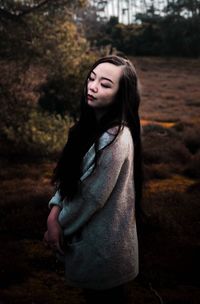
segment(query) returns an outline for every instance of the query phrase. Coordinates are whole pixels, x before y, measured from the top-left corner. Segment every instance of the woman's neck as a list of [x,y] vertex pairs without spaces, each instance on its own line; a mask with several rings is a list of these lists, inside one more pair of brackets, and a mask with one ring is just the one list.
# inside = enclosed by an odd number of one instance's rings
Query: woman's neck
[[99,110],[95,109],[94,111],[97,122],[99,122],[101,119],[105,114],[107,112],[106,109],[97,109]]

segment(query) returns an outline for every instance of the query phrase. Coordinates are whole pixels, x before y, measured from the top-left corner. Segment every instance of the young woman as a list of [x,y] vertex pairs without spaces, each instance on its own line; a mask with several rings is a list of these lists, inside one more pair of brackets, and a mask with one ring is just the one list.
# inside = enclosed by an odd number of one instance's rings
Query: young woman
[[92,67],[85,82],[81,104],[80,119],[70,130],[68,139],[54,172],[53,180],[56,185],[56,192],[49,203],[51,209],[47,222],[48,229],[44,236],[45,243],[58,253],[65,263],[66,282],[71,286],[83,288],[88,303],[100,303],[104,300],[109,300],[115,303],[127,303],[126,294],[126,284],[134,279],[138,274],[138,242],[136,224],[136,216],[139,212],[142,192],[142,171],[140,126],[139,111],[140,97],[138,89],[138,81],[135,69],[129,60],[116,56],[110,56],[99,59]]

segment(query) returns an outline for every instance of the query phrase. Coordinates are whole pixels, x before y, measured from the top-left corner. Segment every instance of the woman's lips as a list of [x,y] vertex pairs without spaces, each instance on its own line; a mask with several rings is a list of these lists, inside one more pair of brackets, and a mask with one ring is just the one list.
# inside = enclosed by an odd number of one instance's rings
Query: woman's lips
[[96,99],[95,97],[89,94],[87,95],[87,99],[92,101]]

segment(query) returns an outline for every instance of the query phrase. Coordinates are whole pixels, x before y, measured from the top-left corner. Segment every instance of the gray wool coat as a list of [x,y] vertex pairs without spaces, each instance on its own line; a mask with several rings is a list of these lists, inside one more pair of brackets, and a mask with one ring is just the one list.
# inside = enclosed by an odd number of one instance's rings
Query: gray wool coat
[[72,200],[61,200],[58,190],[49,202],[49,208],[56,204],[62,208],[58,218],[60,224],[63,228],[64,234],[66,240],[64,261],[65,265],[65,274],[68,285],[81,288],[102,289],[108,289],[132,280],[138,275],[138,244],[135,213],[135,192],[133,178],[133,157],[134,149],[132,137],[129,128],[125,126],[111,145],[107,146],[112,139],[116,130],[116,127],[110,129],[101,136],[99,140],[99,144],[100,156],[96,168],[94,170],[94,160],[95,154],[94,143],[84,157],[82,165],[82,173],[80,185],[80,190]]

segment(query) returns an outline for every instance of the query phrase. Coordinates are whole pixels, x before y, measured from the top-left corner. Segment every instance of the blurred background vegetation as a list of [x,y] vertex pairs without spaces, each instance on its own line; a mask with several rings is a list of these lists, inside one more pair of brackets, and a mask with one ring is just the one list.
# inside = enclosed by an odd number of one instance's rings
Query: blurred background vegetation
[[83,80],[91,63],[99,56],[114,52],[122,53],[131,56],[177,56],[198,57],[200,53],[200,0],[149,1],[96,1],[79,0],[74,1],[66,0],[53,1],[31,0],[10,0],[8,1],[0,1],[0,59],[1,65],[0,88],[0,97],[1,109],[0,118],[1,148],[0,153],[4,155],[13,154],[26,154],[33,153],[38,156],[53,155],[62,147],[66,139],[66,131],[73,121],[77,119],[79,110],[79,102]]

